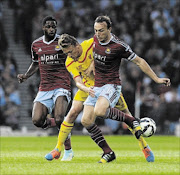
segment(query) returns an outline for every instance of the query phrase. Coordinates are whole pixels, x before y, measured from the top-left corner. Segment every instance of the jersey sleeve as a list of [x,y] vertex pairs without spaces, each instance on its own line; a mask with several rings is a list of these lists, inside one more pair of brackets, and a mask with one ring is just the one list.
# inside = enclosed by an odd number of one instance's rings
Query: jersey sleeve
[[137,56],[132,50],[129,45],[128,45],[123,42],[122,43],[121,45],[123,46],[121,48],[122,58],[124,58],[130,61],[131,61]]
[[32,61],[34,62],[38,62],[38,56],[35,51],[35,47],[33,43],[31,46],[31,53]]
[[79,76],[80,76],[80,74],[76,67],[76,63],[73,59],[68,56],[66,60],[66,68],[71,75],[72,75],[73,79]]

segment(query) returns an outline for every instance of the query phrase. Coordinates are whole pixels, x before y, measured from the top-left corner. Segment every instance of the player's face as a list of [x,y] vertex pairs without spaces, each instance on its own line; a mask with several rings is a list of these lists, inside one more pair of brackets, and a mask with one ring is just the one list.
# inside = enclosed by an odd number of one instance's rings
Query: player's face
[[70,45],[70,46],[66,48],[62,48],[62,51],[68,56],[72,58],[76,61],[78,60],[82,53],[81,48],[81,46],[79,45],[75,45],[77,46]]
[[55,21],[46,21],[45,25],[43,26],[43,30],[46,37],[53,38],[54,38],[55,35],[57,30],[57,26]]
[[94,27],[95,34],[97,37],[98,41],[104,43],[108,42],[111,37],[110,32],[111,32],[111,28],[108,29],[107,27],[107,23],[105,22],[98,23],[100,22],[95,22]]

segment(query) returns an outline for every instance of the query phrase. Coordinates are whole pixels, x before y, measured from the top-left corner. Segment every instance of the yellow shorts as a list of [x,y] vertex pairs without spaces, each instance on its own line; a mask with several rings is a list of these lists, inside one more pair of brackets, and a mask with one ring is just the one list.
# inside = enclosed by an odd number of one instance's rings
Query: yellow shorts
[[[122,93],[121,93],[120,97],[115,107],[116,108],[122,111],[123,110],[127,109],[128,108]],[[75,95],[74,98],[74,100],[79,101],[85,101],[89,94],[79,89],[78,90]]]
[[120,96],[120,97],[115,107],[116,108],[122,111],[128,108],[127,104],[124,98],[122,92]]
[[78,90],[75,95],[74,98],[74,100],[79,101],[85,101],[87,98],[89,94],[79,89]]

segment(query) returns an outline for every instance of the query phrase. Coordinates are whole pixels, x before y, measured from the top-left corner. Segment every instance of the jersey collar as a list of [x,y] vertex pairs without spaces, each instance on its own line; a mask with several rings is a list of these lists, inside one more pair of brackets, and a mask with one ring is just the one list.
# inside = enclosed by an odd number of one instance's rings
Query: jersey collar
[[50,42],[45,41],[45,35],[43,35],[43,41],[44,43],[49,45],[50,44],[56,39],[58,35],[56,34],[53,40],[48,41]]
[[109,41],[105,43],[103,43],[99,41],[99,42],[101,45],[105,45],[109,44],[109,43],[113,38],[113,37],[111,33],[111,37]]

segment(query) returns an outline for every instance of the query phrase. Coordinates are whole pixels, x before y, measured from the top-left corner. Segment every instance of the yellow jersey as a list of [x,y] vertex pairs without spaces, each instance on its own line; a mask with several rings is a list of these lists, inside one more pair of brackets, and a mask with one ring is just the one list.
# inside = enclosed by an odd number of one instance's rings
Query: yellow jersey
[[79,76],[81,76],[83,80],[83,82],[87,87],[94,86],[94,80],[95,82],[94,76],[92,73],[89,78],[85,73],[85,72],[88,68],[92,62],[93,60],[93,44],[94,40],[92,37],[91,39],[83,41],[80,45],[82,46],[82,50],[83,50],[81,55],[78,60],[79,61],[75,61],[70,57],[68,56],[66,60],[66,67],[69,72],[70,72],[73,77],[73,79]]

